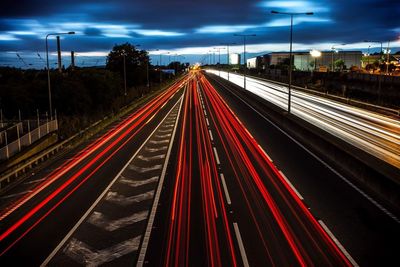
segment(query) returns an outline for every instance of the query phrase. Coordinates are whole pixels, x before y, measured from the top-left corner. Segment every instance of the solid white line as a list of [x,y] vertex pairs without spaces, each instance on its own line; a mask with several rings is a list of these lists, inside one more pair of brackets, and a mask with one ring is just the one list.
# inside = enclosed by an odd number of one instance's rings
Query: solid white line
[[351,256],[338,240],[329,229],[322,220],[318,220],[318,221],[322,227],[325,231],[331,238],[351,263],[353,266],[358,267],[359,265],[357,263]]
[[237,223],[233,223],[235,234],[238,242],[240,253],[242,258],[243,264],[245,267],[249,267],[249,265],[247,257],[244,246],[242,239]]
[[227,200],[227,204],[230,205],[231,205],[231,200],[227,187],[225,179],[223,173],[220,173],[220,175],[223,187],[225,194],[225,196]]
[[271,158],[259,144],[258,145],[258,146],[264,154],[268,159],[270,162],[274,162],[273,161]]
[[321,159],[315,154],[308,149],[298,141],[291,136],[270,120],[253,107],[234,92],[231,90],[225,87],[228,90],[240,100],[259,115],[286,136],[303,149],[307,152],[331,171],[340,178],[351,187],[359,193],[374,205],[380,210],[391,218],[395,221],[400,224],[400,220],[393,214],[381,205],[371,197],[342,175],[334,169],[323,160]]
[[45,177],[43,178],[31,181],[25,182],[22,184],[31,184],[40,182],[46,179],[48,177]]
[[[153,226],[154,220],[158,205],[164,180],[166,173],[167,167],[171,152],[174,141],[175,136],[178,123],[178,119],[176,121],[167,153],[166,158],[157,189],[154,199],[153,204],[147,225],[146,229],[140,249],[139,255],[138,256],[137,267],[143,267],[144,261],[146,254],[151,233],[151,230]],[[186,94],[182,94],[181,101],[179,109],[178,114],[180,114],[183,102],[183,96]]]
[[32,190],[27,190],[29,191],[25,191],[18,193],[7,195],[0,197],[0,199],[5,199],[10,198],[21,195],[26,194],[32,192]]
[[211,130],[209,130],[210,138],[212,142],[213,140],[213,136]]
[[213,149],[215,156],[217,164],[220,165],[220,162],[219,157],[217,151],[215,147],[213,147]]
[[279,172],[285,180],[296,194],[301,200],[305,200],[304,199],[300,193],[298,191],[289,180],[284,174],[282,171],[279,171]]
[[147,120],[145,124],[147,124],[154,118],[157,113],[153,114],[155,115],[151,115],[153,116],[151,117]]
[[45,260],[41,265],[41,267],[42,267],[46,266],[55,255],[72,235],[92,211],[95,207],[105,195],[111,187],[117,180],[125,169],[127,168],[147,142],[152,136],[168,116],[178,103],[180,101],[178,100],[168,113],[153,131],[143,143],[129,160],[115,177],[102,193],[90,207],[86,212],[81,218],[57,246]]

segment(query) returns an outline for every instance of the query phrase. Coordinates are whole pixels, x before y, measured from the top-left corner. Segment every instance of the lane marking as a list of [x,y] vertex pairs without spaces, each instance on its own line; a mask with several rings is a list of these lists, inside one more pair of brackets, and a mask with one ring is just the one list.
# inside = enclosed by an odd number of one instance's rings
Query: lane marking
[[90,217],[88,218],[87,222],[95,226],[108,231],[114,231],[129,225],[146,220],[148,215],[148,211],[146,210],[147,211],[143,211],[136,213],[132,214],[132,215],[114,220],[111,220],[106,217],[103,213],[94,211]]
[[125,177],[121,175],[121,179],[117,182],[124,184],[125,184],[131,187],[138,187],[140,186],[149,184],[157,182],[159,177],[157,176],[155,176],[151,178],[144,180],[132,180]]
[[298,191],[289,180],[284,174],[283,172],[279,170],[279,172],[284,179],[291,188],[302,201],[304,200],[304,199],[300,193]]
[[272,158],[268,155],[262,147],[258,144],[258,146],[260,149],[268,159],[270,162],[273,162]]
[[359,266],[357,263],[351,256],[347,251],[342,245],[340,242],[333,234],[330,230],[325,224],[322,220],[318,220],[319,223],[325,231],[331,238],[351,263],[354,267],[358,267]]
[[76,239],[72,239],[64,250],[65,254],[77,262],[83,265],[88,266],[98,266],[116,259],[137,250],[139,245],[141,236],[137,236],[137,237],[130,239],[106,249],[100,250],[96,250],[91,247],[85,243]]
[[167,139],[165,140],[158,140],[160,141],[154,140],[150,140],[149,143],[152,144],[157,144],[155,145],[162,144],[168,144],[169,142],[169,140]]
[[210,138],[212,142],[213,140],[213,136],[211,130],[209,130]]
[[[162,188],[166,173],[167,167],[169,160],[172,148],[175,138],[176,131],[178,124],[178,120],[177,120],[174,127],[170,144],[167,153],[166,158],[162,172],[156,192],[154,199],[153,204],[146,229],[141,246],[140,251],[138,256],[137,267],[143,267],[146,254],[151,234],[151,231],[153,227],[155,215],[156,213]],[[180,97],[181,101],[179,108],[178,113],[180,115],[183,102],[183,98],[184,94]]]
[[169,132],[168,134],[160,135],[157,134],[153,137],[158,138],[162,139],[171,137],[171,135]]
[[128,168],[131,170],[133,170],[139,173],[144,173],[152,171],[158,170],[162,168],[162,164],[158,164],[150,167],[141,167],[134,165],[130,165]]
[[156,113],[150,117],[146,122],[145,124],[147,124],[155,117],[157,113]]
[[111,191],[106,195],[105,200],[110,202],[124,206],[129,205],[133,203],[138,203],[143,201],[150,200],[152,199],[154,194],[154,190],[151,190],[151,191],[133,196],[129,197],[127,197],[124,195],[122,195],[117,192]]
[[150,152],[156,152],[163,151],[167,150],[167,146],[163,146],[158,148],[152,148],[147,146],[143,149],[145,149],[145,151]]
[[24,182],[23,184],[27,184],[26,185],[40,182],[46,179],[46,177],[43,178],[31,181]]
[[29,191],[25,191],[13,194],[7,195],[0,197],[0,199],[5,199],[10,198],[21,195],[25,194],[30,193],[33,191],[31,190],[27,190]]
[[231,205],[231,200],[227,187],[225,179],[223,173],[220,173],[220,176],[222,183],[225,194],[225,195],[227,202],[228,205]]
[[161,155],[157,155],[145,157],[146,156],[140,155],[138,156],[137,159],[148,162],[150,161],[157,160],[165,158],[165,154],[159,154]]
[[183,94],[175,104],[158,125],[148,137],[138,149],[125,165],[104,190],[86,212],[80,219],[71,229],[68,233],[63,239],[57,246],[44,261],[41,265],[41,267],[47,266],[50,261],[77,229],[88,216],[105,195],[115,182],[116,182],[123,172],[130,164],[145,145],[146,143],[158,129],[160,132],[159,128],[165,120],[174,109],[177,104],[182,100]]
[[234,92],[226,87],[227,86],[221,85],[223,86],[240,100],[251,109],[255,112],[261,117],[272,125],[278,130],[299,146],[317,160],[337,176],[340,178],[351,187],[359,193],[374,205],[380,210],[395,221],[400,224],[400,220],[392,213],[385,208],[375,200],[350,181],[329,165],[323,160],[321,159],[315,154],[308,149],[298,141],[291,136],[270,120],[253,107]]
[[213,147],[213,149],[215,156],[217,164],[220,165],[220,162],[219,157],[217,151],[215,147]]
[[236,237],[238,242],[240,253],[242,258],[243,264],[245,267],[249,267],[249,265],[247,257],[244,246],[241,235],[239,230],[238,225],[235,221],[233,224]]
[[211,126],[209,124],[209,121],[207,117],[206,120],[207,126]]

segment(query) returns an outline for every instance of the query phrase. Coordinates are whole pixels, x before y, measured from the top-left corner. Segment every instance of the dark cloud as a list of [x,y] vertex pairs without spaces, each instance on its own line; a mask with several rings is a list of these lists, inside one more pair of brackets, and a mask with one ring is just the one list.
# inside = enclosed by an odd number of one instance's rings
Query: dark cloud
[[[392,0],[359,0],[355,1],[347,0],[304,0],[278,1],[256,0],[207,0],[199,1],[177,0],[71,0],[67,1],[55,0],[22,0],[18,1],[3,1],[0,11],[0,51],[30,50],[34,51],[43,50],[43,37],[49,30],[75,30],[83,33],[83,35],[65,38],[62,42],[63,48],[78,51],[108,50],[116,43],[126,42],[139,43],[147,49],[169,49],[185,47],[214,46],[224,42],[241,42],[233,36],[233,30],[240,26],[245,27],[247,32],[256,33],[258,36],[248,41],[253,44],[288,43],[288,26],[266,27],[272,23],[279,24],[288,17],[270,14],[272,9],[285,11],[284,3],[292,2],[292,9],[307,11],[314,11],[313,21],[299,23],[294,26],[294,42],[309,44],[324,43],[356,43],[366,39],[391,40],[398,38],[399,33],[398,14],[400,14],[400,2]],[[213,28],[216,32],[207,31],[209,26],[225,26],[225,28]],[[203,33],[199,33],[198,29],[203,29]],[[29,31],[36,32],[32,36]],[[67,28],[66,23],[71,23]],[[113,29],[112,25],[118,25]]]
[[84,30],[84,34],[88,36],[100,36],[102,33],[102,31],[96,28],[87,28]]

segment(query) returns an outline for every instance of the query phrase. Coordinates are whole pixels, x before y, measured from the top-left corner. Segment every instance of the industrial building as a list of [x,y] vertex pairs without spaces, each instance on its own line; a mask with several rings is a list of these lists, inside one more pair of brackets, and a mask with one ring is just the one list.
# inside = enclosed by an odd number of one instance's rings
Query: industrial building
[[[316,69],[325,71],[329,70],[333,70],[332,66],[336,60],[341,59],[344,61],[344,69],[348,69],[353,66],[361,68],[362,60],[363,55],[361,51],[322,51],[320,57],[312,57],[309,52],[296,52],[292,53],[293,57],[293,64],[296,70],[309,71]],[[273,52],[260,56],[251,58],[247,60],[247,67],[251,69],[266,69],[275,66],[283,64],[288,64],[289,54],[288,52]]]

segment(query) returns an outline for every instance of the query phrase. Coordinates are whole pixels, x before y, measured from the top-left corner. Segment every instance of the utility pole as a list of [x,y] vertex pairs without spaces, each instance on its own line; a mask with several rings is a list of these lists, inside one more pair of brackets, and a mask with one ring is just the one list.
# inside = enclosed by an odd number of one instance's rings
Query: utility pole
[[271,11],[272,14],[276,14],[289,15],[291,20],[290,29],[290,49],[289,58],[290,56],[289,63],[290,61],[289,68],[289,75],[288,94],[288,113],[290,113],[291,109],[291,94],[292,74],[292,69],[293,61],[292,57],[293,29],[293,17],[296,15],[313,15],[313,12],[293,13],[281,12],[275,11]]
[[236,43],[221,43],[221,45],[223,45],[227,46],[227,68],[228,80],[229,82],[230,64],[230,53],[229,51],[230,45],[236,45]]
[[252,37],[257,36],[254,34],[234,34],[234,36],[244,37],[243,38],[244,50],[243,54],[244,68],[243,74],[244,78],[244,89],[246,89],[246,73],[247,69],[246,54],[246,41],[247,37]]

